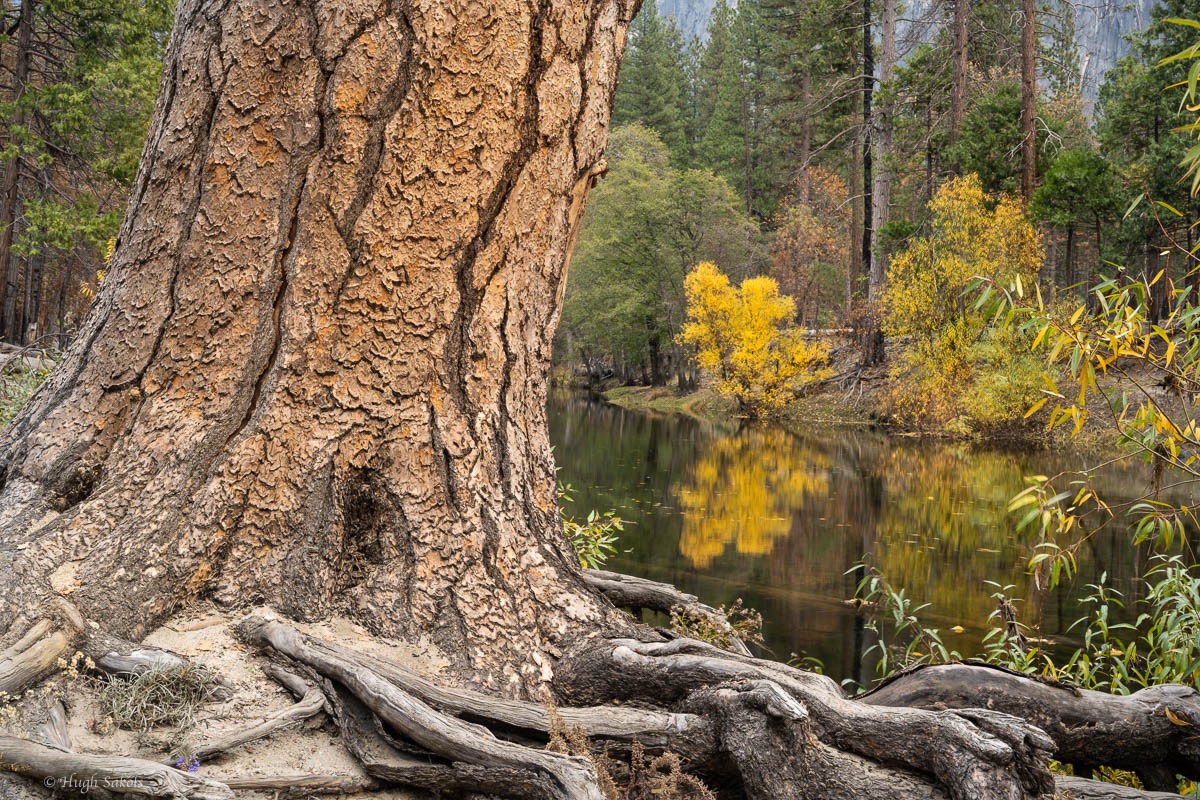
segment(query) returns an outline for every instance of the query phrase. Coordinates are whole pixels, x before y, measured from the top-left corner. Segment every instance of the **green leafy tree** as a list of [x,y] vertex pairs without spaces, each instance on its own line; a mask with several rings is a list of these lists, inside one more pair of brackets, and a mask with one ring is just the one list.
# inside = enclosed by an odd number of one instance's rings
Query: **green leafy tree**
[[758,260],[758,230],[742,211],[739,197],[723,179],[705,171],[672,169],[669,151],[653,130],[634,124],[614,130],[610,138],[608,176],[593,191],[573,259],[565,300],[560,341],[594,371],[613,370],[625,380],[663,384],[674,374],[685,387],[690,381],[687,359],[676,339],[684,320],[684,276],[698,261],[720,258],[745,275]]
[[[1110,162],[1090,148],[1074,148],[1059,154],[1045,175],[1042,184],[1035,192],[1029,212],[1036,219],[1047,222],[1065,232],[1065,247],[1063,270],[1051,284],[1070,286],[1076,282],[1074,260],[1076,234],[1080,229],[1089,230],[1096,243],[1096,262],[1099,258],[1104,228],[1120,217],[1123,207],[1120,177]],[[1094,263],[1086,276],[1092,284],[1099,263]]]

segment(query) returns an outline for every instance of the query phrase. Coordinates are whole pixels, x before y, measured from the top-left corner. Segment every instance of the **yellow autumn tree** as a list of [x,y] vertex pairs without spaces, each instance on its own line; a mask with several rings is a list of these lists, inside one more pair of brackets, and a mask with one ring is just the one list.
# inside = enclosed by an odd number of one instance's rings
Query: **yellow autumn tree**
[[1038,392],[1040,371],[1014,333],[992,327],[968,288],[980,278],[1002,285],[1034,285],[1044,255],[1042,240],[1017,199],[1007,195],[991,198],[983,190],[979,177],[973,174],[947,181],[930,202],[930,235],[915,239],[891,260],[883,303],[883,328],[889,336],[909,336],[909,346],[894,364],[892,410],[903,421],[911,425],[944,424],[959,433],[1020,418]]
[[781,294],[775,280],[765,277],[748,278],[735,288],[715,264],[705,262],[696,266],[684,280],[688,321],[681,330],[680,341],[695,348],[697,363],[713,379],[718,392],[736,400],[742,413],[754,417],[776,411],[792,399],[807,384],[832,374],[827,367],[828,347],[820,343],[808,344],[800,332],[788,326],[796,311],[792,298]]

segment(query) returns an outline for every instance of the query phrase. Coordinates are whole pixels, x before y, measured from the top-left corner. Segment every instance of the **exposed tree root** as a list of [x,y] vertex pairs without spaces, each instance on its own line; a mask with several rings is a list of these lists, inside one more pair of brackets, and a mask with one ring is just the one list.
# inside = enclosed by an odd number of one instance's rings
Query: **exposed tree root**
[[39,738],[54,747],[67,751],[72,749],[68,730],[66,709],[61,700],[56,699],[47,707],[47,717],[45,722],[38,726],[36,733]]
[[232,790],[224,784],[146,760],[123,757],[73,753],[9,735],[0,734],[0,768],[26,776],[48,781],[48,785],[67,791],[82,791],[93,787],[132,796],[182,798],[190,800],[228,800],[234,796]]
[[[252,618],[241,626],[242,633],[249,640],[270,647],[306,665],[347,690],[389,727],[427,751],[455,765],[466,765],[457,771],[476,776],[488,783],[478,790],[521,796],[537,786],[545,786],[550,797],[586,800],[602,800],[594,768],[586,760],[530,748],[497,739],[487,728],[440,713],[411,694],[402,690],[359,662],[312,646],[307,638],[287,626]],[[405,768],[396,776],[397,782],[411,780],[411,771]],[[387,764],[381,758],[374,768],[377,775]]]
[[42,681],[56,670],[58,660],[66,654],[73,641],[73,632],[63,629],[50,620],[41,620],[33,626],[11,647],[0,653],[0,694],[14,695]]
[[[445,713],[544,741],[552,726],[547,706],[526,701],[498,698],[461,688],[449,689],[438,685],[401,666],[300,633],[291,627],[279,622],[268,622],[256,630],[253,623],[244,626],[252,643],[263,644],[265,631],[274,631],[278,636],[266,643],[285,655],[304,661],[288,649],[293,642],[302,642],[309,651],[360,665],[413,696]],[[649,752],[671,749],[683,756],[699,760],[713,755],[712,732],[703,717],[692,714],[663,712],[629,707],[595,706],[576,708],[558,708],[557,713],[565,724],[582,728],[587,735],[626,750],[636,739]]]
[[753,655],[726,616],[716,609],[701,602],[698,597],[681,591],[672,585],[625,574],[593,569],[584,569],[582,575],[588,585],[604,594],[607,599],[618,607],[633,609],[649,609],[669,615],[676,606],[690,615],[704,620],[726,634],[732,651],[747,656]]
[[432,753],[406,751],[403,745],[387,734],[372,711],[349,691],[331,684],[329,689],[343,741],[370,776],[388,783],[432,790],[474,792],[522,798],[560,798],[577,796],[567,793],[548,774],[536,770],[493,765],[485,766],[462,762],[447,763]]
[[1056,797],[1062,800],[1177,800],[1183,796],[1173,792],[1146,791],[1096,780],[1069,776],[1056,776],[1056,783],[1058,790]]
[[74,648],[92,660],[98,670],[110,674],[133,674],[157,667],[183,666],[187,661],[181,656],[156,648],[138,645],[110,635],[87,622],[71,604],[62,598],[57,598],[46,617],[37,622],[9,648],[0,653],[0,694],[15,695],[27,688],[41,682],[56,670],[59,659],[68,657]]
[[[557,708],[440,686],[403,666],[304,634],[287,624],[251,617],[239,627],[244,639],[296,664],[307,679],[282,669],[267,670],[300,700],[242,730],[216,738],[188,754],[206,761],[329,709],[345,745],[367,774],[202,778],[147,760],[72,753],[64,706],[56,700],[30,734],[42,742],[0,735],[2,769],[69,790],[72,781],[90,786],[94,797],[119,792],[144,797],[230,798],[234,789],[277,792],[280,797],[352,794],[396,784],[439,792],[554,800],[602,800],[598,768],[584,759],[543,750],[558,720],[582,730],[593,747],[632,751],[636,741],[656,752],[672,751],[724,796],[749,800],[875,798],[882,800],[1013,800],[1052,795],[1079,800],[1130,800],[1179,796],[1048,774],[1046,763],[1051,751],[1084,753],[1075,763],[1119,766],[1141,756],[1143,774],[1165,786],[1167,769],[1193,768],[1197,695],[1185,687],[1159,687],[1125,698],[1078,691],[971,664],[919,670],[895,679],[862,700],[848,700],[830,679],[780,664],[731,653],[692,639],[648,643],[632,639],[593,641],[560,661],[555,685],[564,700],[591,705]],[[52,623],[38,623],[20,643],[22,654],[60,629]],[[644,703],[646,707],[599,705],[616,701]],[[117,644],[126,653],[152,650]]]
[[110,675],[139,674],[148,670],[181,667],[187,663],[187,659],[177,654],[157,648],[135,644],[100,631],[92,631],[78,647],[95,663],[97,669]]
[[1179,685],[1159,685],[1123,697],[1039,681],[976,663],[925,667],[897,677],[862,697],[863,704],[911,708],[986,708],[1020,717],[1044,730],[1055,743],[1054,758],[1074,765],[1078,773],[1089,773],[1093,767],[1103,765],[1136,772],[1147,788],[1170,792],[1176,788],[1176,773],[1193,780],[1200,778],[1200,695],[1192,688]]
[[355,776],[319,775],[304,774],[258,777],[224,778],[220,780],[235,791],[268,791],[274,793],[276,797],[307,797],[326,794],[345,795],[374,790],[380,785],[372,779]]
[[227,752],[247,743],[261,739],[319,713],[325,707],[325,695],[321,690],[295,675],[277,667],[268,669],[269,674],[301,699],[291,707],[268,715],[259,723],[248,728],[213,739],[197,748],[192,755],[196,760],[205,761],[216,755]]
[[832,680],[780,664],[728,654],[701,642],[681,639],[666,643],[645,643],[634,640],[618,640],[572,655],[559,673],[559,689],[571,699],[600,702],[616,699],[617,691],[624,697],[654,698],[661,702],[686,700],[690,693],[733,681],[769,681],[804,706],[816,738],[833,748],[887,765],[901,765],[941,788],[952,798],[983,800],[1017,798],[1051,793],[1055,787],[1046,766],[1046,757],[1055,745],[1044,733],[1016,717],[978,709],[958,713],[871,707],[846,699]]
[[840,751],[821,742],[813,733],[811,720],[805,707],[776,683],[763,680],[730,681],[710,689],[698,689],[687,698],[687,706],[718,720],[721,750],[733,761],[747,800],[772,800],[776,798],[869,798],[875,800],[907,800],[919,798],[945,798],[944,794],[926,778],[895,767],[884,768],[864,758]]

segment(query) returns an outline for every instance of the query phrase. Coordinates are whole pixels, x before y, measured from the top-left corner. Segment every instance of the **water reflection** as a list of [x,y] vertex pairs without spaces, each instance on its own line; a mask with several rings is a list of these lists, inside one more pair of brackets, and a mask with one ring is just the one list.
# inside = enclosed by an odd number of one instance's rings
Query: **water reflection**
[[[1017,453],[892,439],[868,432],[832,430],[794,433],[772,426],[720,426],[685,418],[645,415],[560,394],[550,402],[551,435],[563,479],[575,487],[576,511],[613,508],[632,522],[622,539],[623,552],[611,562],[613,568],[674,583],[715,605],[740,597],[765,615],[767,643],[779,657],[802,651],[821,659],[834,677],[870,678],[858,669],[864,644],[860,622],[844,601],[853,595],[855,577],[845,573],[865,555],[918,602],[929,602],[928,618],[945,629],[961,624],[963,634],[946,633],[948,645],[970,655],[976,651],[993,605],[987,580],[1013,585],[1025,621],[1040,623],[1044,635],[1061,638],[1081,612],[1069,587],[1043,596],[1024,572],[1030,543],[1015,533],[1006,509],[1009,499],[1023,487],[1022,475],[1083,467],[1085,462],[1047,453]],[[1127,545],[1126,534],[1115,530],[1094,538],[1080,562],[1079,586],[1096,580],[1102,571],[1131,598],[1138,591],[1143,555]],[[1149,485],[1150,475],[1137,469],[1113,469],[1098,477],[1098,488],[1112,497],[1130,497]]]

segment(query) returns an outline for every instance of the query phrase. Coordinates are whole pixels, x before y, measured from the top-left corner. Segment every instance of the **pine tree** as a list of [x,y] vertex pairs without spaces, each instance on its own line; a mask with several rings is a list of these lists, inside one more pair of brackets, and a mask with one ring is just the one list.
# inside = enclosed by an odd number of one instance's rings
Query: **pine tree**
[[670,151],[673,166],[685,166],[689,161],[688,122],[687,117],[689,85],[682,34],[673,19],[659,16],[655,0],[646,0],[631,26],[627,53],[622,65],[613,113],[613,125],[641,124],[655,131]]

